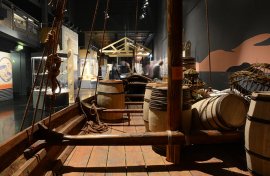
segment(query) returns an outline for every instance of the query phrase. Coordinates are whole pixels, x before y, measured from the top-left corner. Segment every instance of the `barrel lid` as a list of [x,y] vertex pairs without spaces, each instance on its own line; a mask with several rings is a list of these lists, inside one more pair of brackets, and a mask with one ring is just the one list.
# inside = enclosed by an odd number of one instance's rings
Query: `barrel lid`
[[253,92],[251,96],[252,99],[257,100],[270,101],[270,91],[256,91],[258,92]]
[[247,106],[246,106],[244,98],[234,94],[228,94],[226,95],[222,95],[222,97],[220,97],[217,103],[219,108],[217,109],[219,113],[218,114],[223,117],[221,117],[224,122],[230,127],[240,127],[245,124],[245,119],[247,112]]

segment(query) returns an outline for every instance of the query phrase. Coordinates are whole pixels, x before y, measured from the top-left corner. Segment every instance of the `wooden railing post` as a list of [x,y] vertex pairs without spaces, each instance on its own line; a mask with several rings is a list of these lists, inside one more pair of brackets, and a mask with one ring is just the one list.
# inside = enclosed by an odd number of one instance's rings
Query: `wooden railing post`
[[[181,130],[181,117],[182,107],[181,102],[182,94],[181,96],[182,88],[182,58],[181,56],[182,52],[182,1],[178,0],[167,0],[167,20],[168,42],[168,51],[167,49],[168,57],[168,103],[167,107],[168,115],[168,130],[174,131],[177,130]],[[167,147],[166,158],[167,160],[176,164],[179,164],[180,160],[180,145],[168,145]]]

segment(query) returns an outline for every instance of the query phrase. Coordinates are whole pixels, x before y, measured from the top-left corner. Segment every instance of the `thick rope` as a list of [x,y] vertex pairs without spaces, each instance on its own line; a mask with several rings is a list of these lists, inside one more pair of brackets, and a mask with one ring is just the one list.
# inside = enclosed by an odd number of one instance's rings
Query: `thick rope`
[[138,19],[138,0],[136,0],[136,4],[135,19],[135,30],[134,43],[135,49],[134,47],[133,58],[132,69],[131,73],[134,73],[135,67],[135,60],[137,56],[137,45],[136,47],[137,41],[137,33]]
[[[56,3],[56,8],[57,12],[56,17],[55,17],[53,22],[52,29],[49,34],[47,40],[46,47],[44,50],[42,58],[44,58],[45,53],[47,56],[46,65],[45,63],[45,68],[43,71],[43,73],[47,72],[46,71],[46,69],[48,69],[48,73],[53,73],[53,66],[48,64],[52,64],[50,62],[49,56],[53,56],[52,57],[56,54],[57,48],[58,39],[60,32],[61,27],[63,18],[64,9],[66,5],[67,0],[63,0],[61,4],[60,3],[59,1],[53,1],[53,0],[49,2],[55,5]],[[38,97],[36,106],[32,120],[31,130],[30,137],[30,141],[32,140],[34,131],[34,125],[36,120],[36,116],[40,98],[41,94],[41,90],[43,86],[44,82],[44,76],[45,75],[43,74],[41,83]],[[55,100],[55,93],[52,86],[53,100],[54,102]],[[51,121],[51,107],[50,109],[50,113],[49,122]],[[34,84],[32,89],[34,89],[34,88],[36,84]],[[44,61],[42,59],[40,64]],[[57,29],[54,31],[55,27]],[[40,70],[40,68],[38,72],[39,74]],[[52,85],[53,83],[51,79]],[[47,88],[47,84],[46,82],[46,86]],[[44,109],[44,105],[43,103],[43,107]],[[31,95],[29,98],[32,97]],[[46,96],[46,95],[47,94],[43,95]],[[55,58],[50,58],[53,59]],[[47,80],[49,79],[48,77]],[[50,127],[50,122],[49,125]]]
[[206,16],[205,15],[206,19],[207,34],[208,50],[209,66],[209,84],[211,87],[212,83],[212,76],[211,61],[211,52],[210,37],[209,25],[208,10],[208,0],[205,0]]
[[89,115],[84,111],[81,102],[80,105],[82,110],[86,118],[88,118],[87,122],[81,130],[82,132],[83,130],[84,134],[95,133],[102,133],[108,131],[108,125],[100,121],[99,114],[97,108],[95,104],[95,101],[92,101],[91,104],[90,108]]
[[255,63],[257,64],[253,64],[248,68],[241,71],[238,71],[232,74],[229,79],[230,83],[230,86],[232,90],[236,89],[238,91],[242,94],[245,95],[249,95],[254,91],[266,91],[270,90],[270,75],[269,77],[270,71],[270,64],[266,63]]

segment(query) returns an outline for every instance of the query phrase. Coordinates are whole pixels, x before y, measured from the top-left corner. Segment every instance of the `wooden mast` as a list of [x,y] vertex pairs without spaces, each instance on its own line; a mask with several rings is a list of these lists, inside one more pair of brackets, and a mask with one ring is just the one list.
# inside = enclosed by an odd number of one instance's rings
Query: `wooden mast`
[[[168,101],[167,109],[168,113],[168,130],[174,131],[179,130],[181,131],[181,117],[182,107],[181,103],[182,95],[181,96],[182,88],[182,56],[181,58],[182,50],[182,37],[181,33],[182,29],[182,1],[176,0],[167,0],[167,20],[168,42],[168,47],[167,51],[168,55]],[[171,162],[178,164],[180,161],[180,145],[168,145],[167,150],[166,159]]]

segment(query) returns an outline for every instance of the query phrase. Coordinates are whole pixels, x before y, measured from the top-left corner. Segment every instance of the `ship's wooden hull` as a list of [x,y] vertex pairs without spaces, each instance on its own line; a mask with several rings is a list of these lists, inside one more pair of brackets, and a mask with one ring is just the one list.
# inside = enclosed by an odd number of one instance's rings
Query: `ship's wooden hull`
[[[107,172],[108,163],[113,163],[118,154],[118,149],[127,149],[126,154],[120,152],[120,154],[127,157],[132,156],[135,160],[139,159],[137,154],[133,156],[132,152],[141,150],[143,157],[141,156],[140,160],[141,164],[145,164],[148,168],[144,169],[137,174],[146,175],[149,171],[161,174],[169,171],[152,171],[148,170],[154,162],[149,160],[155,160],[160,156],[151,150],[151,145],[163,145],[172,144],[170,145],[197,144],[208,143],[208,144],[238,141],[242,138],[242,133],[209,131],[197,133],[193,133],[185,136],[183,133],[174,131],[153,133],[145,132],[145,127],[143,126],[142,109],[122,109],[120,113],[127,113],[128,117],[122,121],[117,123],[110,123],[110,127],[108,132],[104,134],[94,135],[87,137],[80,135],[82,127],[85,125],[86,119],[81,107],[90,102],[95,98],[91,96],[80,104],[76,103],[52,115],[50,125],[54,132],[41,135],[38,123],[34,126],[33,140],[30,144],[29,140],[31,132],[31,126],[17,134],[12,138],[0,146],[0,175],[53,175],[56,173],[64,174],[70,172],[77,172],[77,168],[69,167],[74,161],[69,161],[70,158],[79,159],[85,156],[75,156],[74,152],[88,153],[92,164],[96,162],[97,165],[101,164],[101,168],[93,167]],[[93,156],[106,155],[106,152],[101,154],[99,150],[95,151],[94,146],[98,146],[95,149],[106,148],[111,150],[107,151],[108,157],[105,164],[102,165],[99,158]],[[129,166],[129,160],[126,164],[121,161],[121,168],[125,167],[129,169],[133,169],[135,163]],[[157,164],[165,168],[173,163],[166,163],[164,158],[160,160],[164,164]],[[39,122],[45,126],[49,124],[49,116],[43,120]],[[88,166],[86,161],[83,172],[92,173],[91,168],[88,172]],[[49,137],[59,139],[59,141],[47,140]],[[121,171],[121,174],[127,174],[129,171]],[[146,156],[151,159],[141,160]],[[61,136],[53,137],[55,131],[55,135],[61,134]],[[175,172],[180,174],[182,172],[176,167],[179,171]],[[105,111],[118,111],[110,109]],[[130,113],[136,116],[130,117]],[[124,158],[124,162],[128,160],[128,158]],[[86,150],[89,148],[93,149],[90,151]],[[137,167],[141,169],[140,163]],[[73,149],[77,146],[77,150]],[[118,162],[116,165],[120,167]]]
[[[48,169],[55,165],[56,160],[60,155],[65,150],[68,157],[68,151],[73,147],[59,146],[51,146],[44,143],[43,147],[40,143],[45,142],[37,139],[38,123],[49,125],[49,116],[41,121],[36,124],[33,129],[34,133],[33,134],[32,142],[30,142],[32,127],[30,127],[20,132],[0,146],[0,175],[40,175]],[[50,127],[56,131],[66,134],[78,134],[84,124],[85,120],[84,116],[80,108],[78,103],[76,103],[58,112],[54,113],[51,117]],[[42,147],[34,156],[27,160],[24,155],[24,151],[31,145],[39,145]]]

